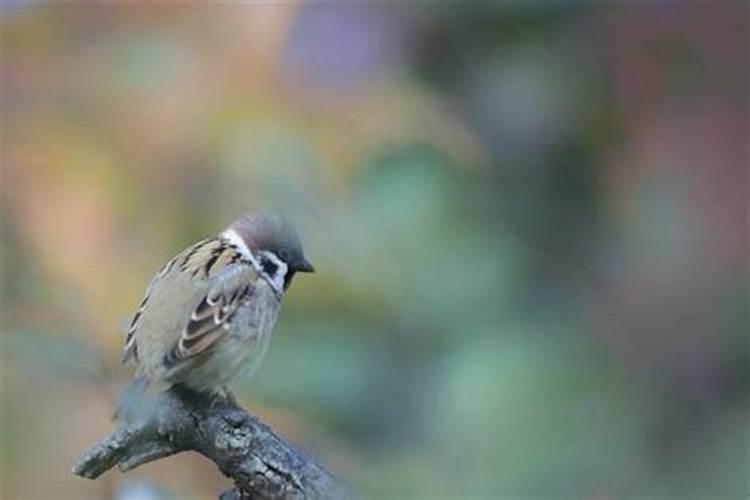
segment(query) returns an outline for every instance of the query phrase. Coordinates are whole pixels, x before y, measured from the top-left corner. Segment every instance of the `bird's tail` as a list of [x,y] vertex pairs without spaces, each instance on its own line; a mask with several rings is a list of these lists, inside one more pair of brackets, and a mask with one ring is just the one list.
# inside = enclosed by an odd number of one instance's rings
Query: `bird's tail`
[[117,407],[113,415],[113,419],[119,419],[131,421],[137,420],[149,417],[152,413],[154,406],[154,396],[150,390],[151,385],[146,376],[137,374],[134,378],[128,385],[123,392],[118,401]]

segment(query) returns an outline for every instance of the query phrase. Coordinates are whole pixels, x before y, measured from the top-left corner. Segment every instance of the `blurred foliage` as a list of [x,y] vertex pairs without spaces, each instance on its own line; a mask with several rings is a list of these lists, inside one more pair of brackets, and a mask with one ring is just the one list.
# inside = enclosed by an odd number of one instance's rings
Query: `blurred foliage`
[[118,365],[123,329],[153,271],[191,242],[217,232],[237,215],[259,206],[284,210],[295,222],[318,273],[294,280],[262,370],[237,390],[243,404],[373,498],[500,498],[747,497],[750,360],[748,345],[746,222],[747,9],[741,3],[721,0],[708,7],[702,2],[606,3],[525,2],[343,3],[164,4],[2,3],[2,35],[2,371],[0,425],[0,495],[4,498],[213,498],[227,483],[205,459],[186,455],[91,483],[68,474],[73,458],[109,430],[112,404],[131,373]]

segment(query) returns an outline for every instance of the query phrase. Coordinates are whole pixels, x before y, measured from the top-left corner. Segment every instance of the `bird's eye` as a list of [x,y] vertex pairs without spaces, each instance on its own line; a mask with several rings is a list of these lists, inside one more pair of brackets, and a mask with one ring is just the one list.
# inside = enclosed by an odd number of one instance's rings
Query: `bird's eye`
[[288,263],[289,261],[289,254],[288,250],[284,249],[283,249],[279,251],[279,254],[278,254],[281,260]]
[[269,276],[273,277],[277,271],[279,266],[268,257],[263,257],[261,260],[261,265],[265,273]]

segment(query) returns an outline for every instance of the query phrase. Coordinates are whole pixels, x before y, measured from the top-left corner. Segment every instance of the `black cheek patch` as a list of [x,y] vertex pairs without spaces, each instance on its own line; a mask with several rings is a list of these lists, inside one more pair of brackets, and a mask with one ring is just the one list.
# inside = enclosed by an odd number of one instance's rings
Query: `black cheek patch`
[[270,259],[266,258],[262,258],[261,263],[264,272],[270,277],[274,277],[278,269],[278,265]]

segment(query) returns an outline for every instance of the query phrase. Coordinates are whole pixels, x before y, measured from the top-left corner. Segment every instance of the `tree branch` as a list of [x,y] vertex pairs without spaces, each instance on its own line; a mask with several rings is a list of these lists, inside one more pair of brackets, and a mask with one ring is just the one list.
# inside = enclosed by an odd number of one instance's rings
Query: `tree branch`
[[218,401],[182,388],[174,388],[158,396],[153,417],[134,423],[125,421],[107,437],[82,455],[73,468],[73,473],[93,480],[116,465],[124,472],[143,464],[187,450],[199,452],[214,462],[224,475],[234,480],[236,488],[222,494],[221,499],[295,499],[308,498],[345,499],[352,498],[351,493],[324,468],[289,445],[256,418],[230,402]]

